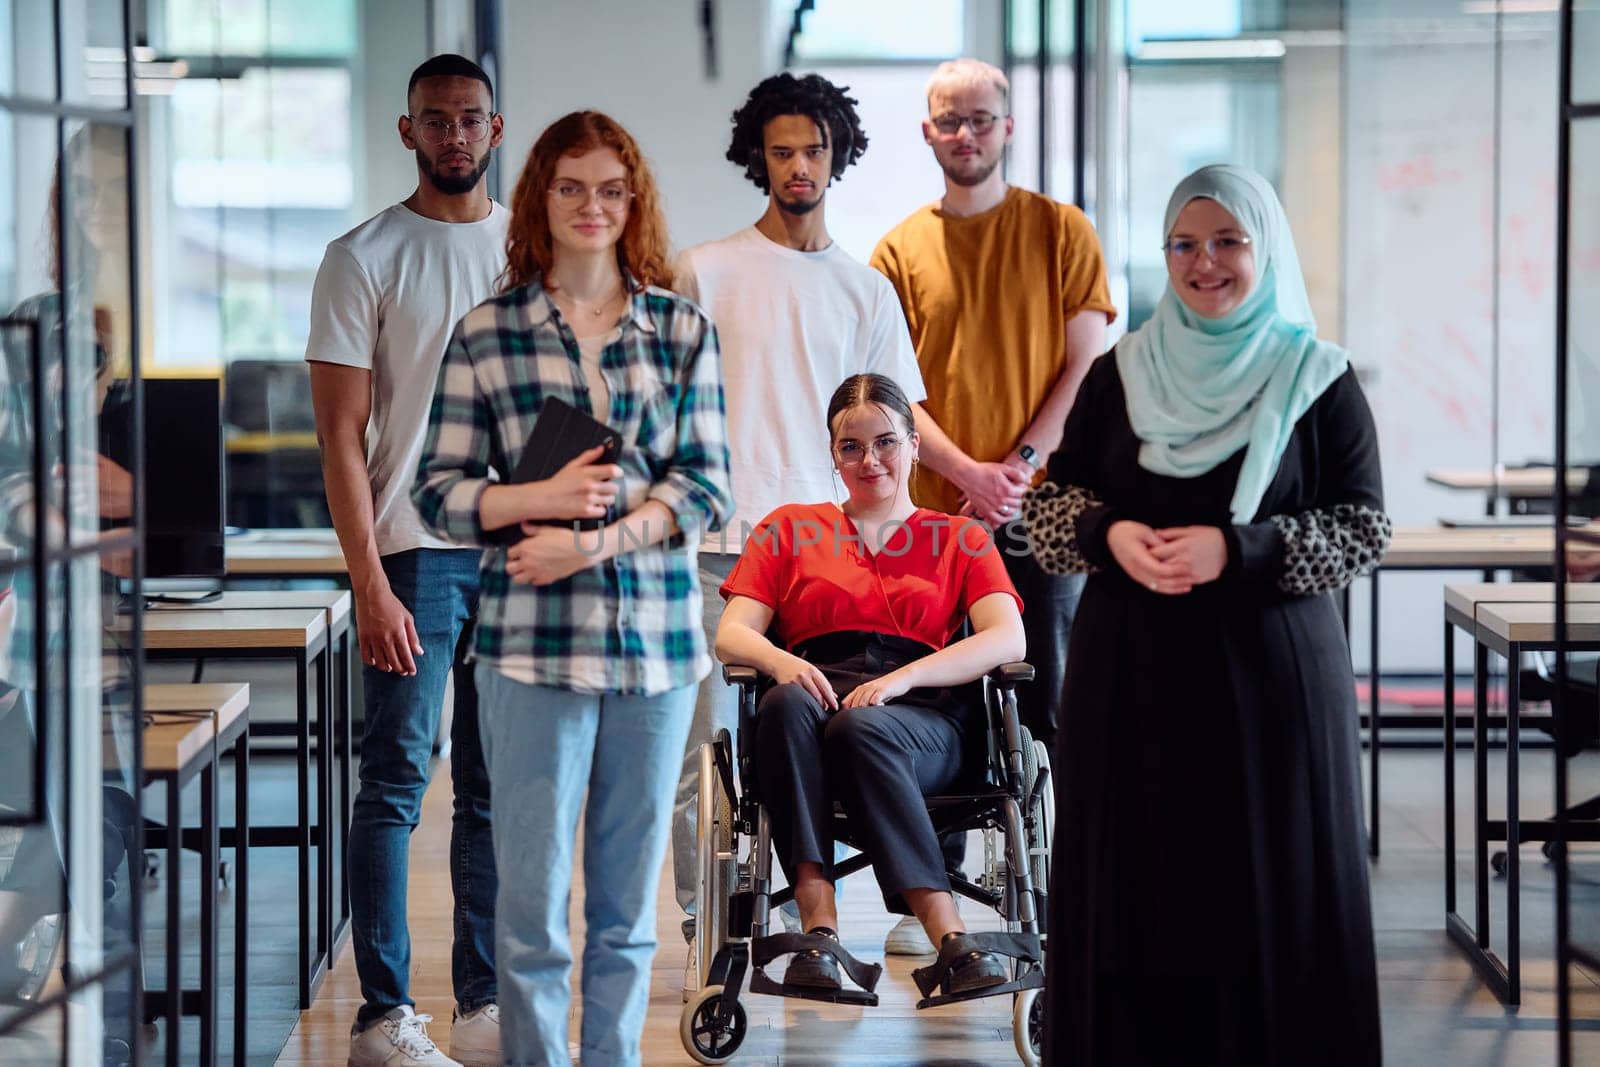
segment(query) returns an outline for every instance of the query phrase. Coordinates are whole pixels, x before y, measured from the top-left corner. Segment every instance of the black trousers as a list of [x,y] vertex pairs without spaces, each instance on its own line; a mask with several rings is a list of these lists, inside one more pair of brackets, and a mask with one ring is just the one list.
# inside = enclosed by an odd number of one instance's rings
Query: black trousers
[[1041,569],[1032,554],[1023,554],[1026,542],[1004,527],[996,531],[996,545],[1001,548],[1006,569],[1023,602],[1022,618],[1027,644],[1027,661],[1035,670],[1035,682],[1017,687],[1018,716],[1034,737],[1052,748],[1058,725],[1066,670],[1068,642],[1073,621],[1087,578],[1084,574],[1051,575]]
[[[946,862],[922,798],[950,790],[962,780],[972,712],[946,691],[915,691],[896,703],[828,712],[796,682],[767,691],[758,706],[755,747],[760,796],[769,813],[775,851],[791,884],[798,863],[817,862],[832,877],[834,802],[845,810],[858,845],[871,861],[888,911],[911,914],[902,894],[907,889],[949,890]],[[841,698],[861,681],[887,673],[915,656],[901,655],[895,639],[872,636],[860,654],[819,664]]]

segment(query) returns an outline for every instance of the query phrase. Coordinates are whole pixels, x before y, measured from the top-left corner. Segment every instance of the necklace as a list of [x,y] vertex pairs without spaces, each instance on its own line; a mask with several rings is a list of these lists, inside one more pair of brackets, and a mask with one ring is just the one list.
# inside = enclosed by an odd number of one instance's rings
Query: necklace
[[[617,288],[600,303],[593,306],[590,312],[593,317],[599,317],[623,292],[623,285],[619,282]],[[583,310],[583,304],[574,297],[568,296],[558,290],[556,293],[557,299],[570,304],[575,312]]]

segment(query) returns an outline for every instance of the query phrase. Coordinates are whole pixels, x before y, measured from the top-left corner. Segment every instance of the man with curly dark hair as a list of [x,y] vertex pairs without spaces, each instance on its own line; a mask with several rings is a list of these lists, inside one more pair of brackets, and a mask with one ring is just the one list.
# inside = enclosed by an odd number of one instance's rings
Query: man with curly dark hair
[[[723,604],[720,590],[752,529],[780,505],[842,500],[826,435],[828,401],[836,387],[851,375],[876,372],[894,380],[914,403],[926,396],[906,323],[895,291],[882,275],[851,257],[829,237],[824,213],[828,189],[864,152],[868,142],[848,90],[817,75],[779,74],[762,81],[733,115],[728,156],[767,197],[766,210],[756,222],[726,238],[688,249],[677,268],[678,288],[708,311],[719,331],[735,511],[720,532],[703,539],[699,556],[705,631],[713,640]],[[719,729],[736,726],[736,694],[715,670],[701,685],[674,814],[672,849],[678,901],[688,912],[693,902],[698,747]],[[692,946],[685,990],[699,988]]]

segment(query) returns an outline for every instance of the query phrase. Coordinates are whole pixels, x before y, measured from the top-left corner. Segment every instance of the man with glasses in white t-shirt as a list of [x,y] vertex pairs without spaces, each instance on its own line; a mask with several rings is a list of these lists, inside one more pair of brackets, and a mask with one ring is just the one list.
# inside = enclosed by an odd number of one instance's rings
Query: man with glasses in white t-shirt
[[[493,945],[497,878],[489,821],[490,792],[480,737],[472,670],[461,663],[477,608],[480,552],[441,540],[424,529],[410,498],[444,350],[458,319],[493,293],[504,268],[509,211],[489,198],[483,178],[503,130],[486,73],[465,57],[446,54],[425,61],[412,75],[398,135],[416,157],[416,192],[329,244],[315,283],[308,353],[327,500],[351,580],[364,674],[365,720],[348,855],[354,957],[364,999],[352,1027],[351,1067],[441,1067],[501,1063]],[[454,900],[452,976],[456,1005],[448,1057],[431,1042],[408,989],[411,963],[406,894],[410,835],[419,821],[447,680],[455,679],[450,761],[454,799],[450,868]]]
[[[747,534],[779,505],[843,499],[828,447],[826,408],[833,391],[849,376],[872,371],[893,379],[914,403],[926,396],[899,300],[887,280],[832,242],[825,219],[827,189],[861,156],[868,144],[851,96],[821,76],[782,73],[760,82],[735,114],[728,157],[767,198],[766,210],[751,227],[686,251],[678,267],[678,288],[701,304],[718,327],[735,511],[720,533],[708,535],[700,547],[699,564],[707,640],[713,642],[723,603],[719,590],[742,551]],[[736,693],[715,669],[701,684],[674,813],[672,854],[678,903],[689,911],[694,895],[699,744],[737,725]],[[698,987],[692,948],[684,991]]]

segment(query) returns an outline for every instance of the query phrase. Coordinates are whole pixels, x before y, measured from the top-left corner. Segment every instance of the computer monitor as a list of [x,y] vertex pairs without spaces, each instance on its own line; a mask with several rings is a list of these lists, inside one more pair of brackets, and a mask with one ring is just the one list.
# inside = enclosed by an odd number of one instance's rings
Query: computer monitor
[[[225,574],[225,472],[220,380],[216,378],[146,378],[144,382],[145,559],[146,593],[216,588]],[[131,436],[131,405],[125,390],[110,397],[101,417],[108,457],[127,466],[126,454]]]

